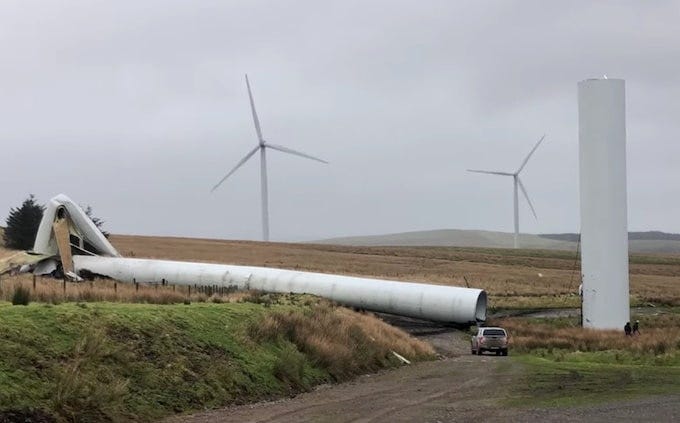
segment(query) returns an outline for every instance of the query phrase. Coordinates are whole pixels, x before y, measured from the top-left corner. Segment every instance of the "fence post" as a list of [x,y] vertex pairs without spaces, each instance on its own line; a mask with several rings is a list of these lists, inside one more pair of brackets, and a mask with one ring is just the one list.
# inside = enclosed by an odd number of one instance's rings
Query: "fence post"
[[117,281],[114,281],[114,292],[118,293],[117,292]]
[[[67,297],[66,296],[66,280],[64,277],[63,282],[63,289],[64,297]],[[63,298],[65,299],[67,298],[65,298]]]
[[133,282],[135,285],[135,289],[137,293],[139,290],[139,285],[136,281],[136,278],[133,278]]
[[33,288],[34,293],[36,290],[36,276],[34,273],[32,278]]
[[191,296],[191,285],[188,285],[188,296]]

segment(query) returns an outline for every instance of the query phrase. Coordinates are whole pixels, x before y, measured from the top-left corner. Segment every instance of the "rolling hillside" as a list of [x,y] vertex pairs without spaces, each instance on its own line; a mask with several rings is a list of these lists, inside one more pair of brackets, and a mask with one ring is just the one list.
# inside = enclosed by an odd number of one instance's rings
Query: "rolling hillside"
[[[430,246],[453,247],[502,248],[513,248],[513,234],[511,233],[476,230],[463,230],[448,229],[438,230],[409,232],[381,235],[334,238],[318,241],[318,243],[327,244],[359,246]],[[575,248],[575,243],[568,241],[550,239],[530,234],[520,234],[520,243],[523,248],[540,249],[556,249],[567,250]]]
[[[513,233],[473,230],[463,230],[447,229],[441,230],[407,232],[382,235],[335,238],[317,241],[322,244],[328,244],[354,246],[438,246],[492,248],[513,248]],[[680,235],[654,231],[650,232],[630,232],[630,251],[634,253],[647,253],[680,254]],[[520,247],[528,249],[567,250],[572,250],[576,249],[578,234],[548,234],[542,235],[520,234]]]

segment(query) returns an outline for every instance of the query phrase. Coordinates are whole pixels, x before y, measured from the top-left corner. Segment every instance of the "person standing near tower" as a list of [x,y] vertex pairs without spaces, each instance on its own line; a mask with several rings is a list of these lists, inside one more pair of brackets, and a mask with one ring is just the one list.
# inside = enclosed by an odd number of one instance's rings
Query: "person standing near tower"
[[636,320],[634,324],[633,323],[632,331],[632,335],[640,335],[639,328],[639,320]]

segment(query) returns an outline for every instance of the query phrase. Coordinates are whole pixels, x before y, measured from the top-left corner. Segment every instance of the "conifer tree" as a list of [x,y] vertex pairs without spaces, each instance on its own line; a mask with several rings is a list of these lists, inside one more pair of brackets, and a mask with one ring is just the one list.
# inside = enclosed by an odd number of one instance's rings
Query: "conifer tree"
[[12,208],[6,221],[6,228],[4,232],[4,243],[7,248],[15,249],[28,250],[33,247],[38,228],[43,215],[44,207],[36,202],[34,195],[32,193],[23,203],[20,208]]
[[109,238],[110,233],[104,230],[103,226],[105,222],[101,219],[97,217],[93,216],[92,206],[88,205],[83,209],[86,214],[92,221],[95,225],[102,233],[106,238]]

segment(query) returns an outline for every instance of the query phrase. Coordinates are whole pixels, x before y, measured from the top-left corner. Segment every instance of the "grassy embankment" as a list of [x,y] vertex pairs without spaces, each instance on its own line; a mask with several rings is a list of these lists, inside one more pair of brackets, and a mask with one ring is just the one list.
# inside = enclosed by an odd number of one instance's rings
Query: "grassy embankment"
[[516,360],[523,364],[526,372],[523,380],[509,402],[516,405],[531,406],[563,406],[584,404],[610,400],[621,400],[642,395],[667,394],[680,394],[680,309],[669,309],[664,314],[636,316],[640,321],[641,332],[639,336],[627,337],[621,331],[598,331],[579,328],[577,318],[536,319],[520,318],[505,318],[490,323],[506,327],[511,334],[511,351],[518,356]]
[[167,305],[96,303],[32,304],[20,307],[0,302],[0,410],[39,410],[62,421],[151,420],[169,414],[278,397],[306,390],[319,383],[345,380],[357,375],[400,364],[391,351],[415,360],[433,357],[432,348],[369,316],[334,306],[310,297],[264,295],[248,302],[225,304],[208,303]]

